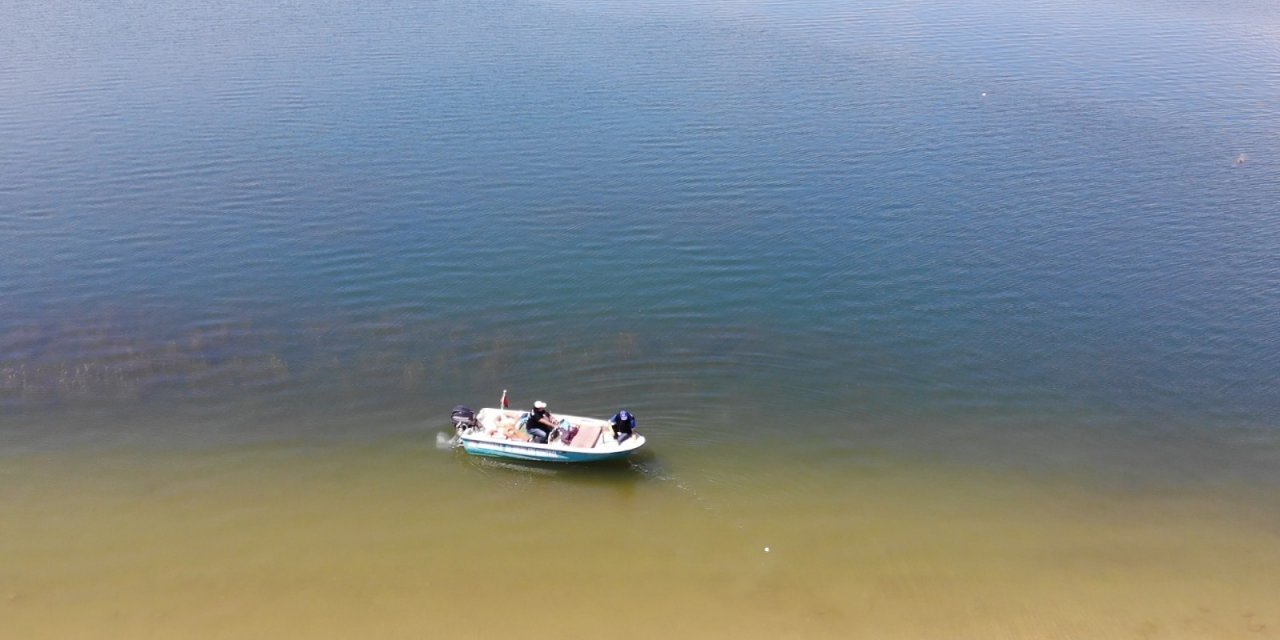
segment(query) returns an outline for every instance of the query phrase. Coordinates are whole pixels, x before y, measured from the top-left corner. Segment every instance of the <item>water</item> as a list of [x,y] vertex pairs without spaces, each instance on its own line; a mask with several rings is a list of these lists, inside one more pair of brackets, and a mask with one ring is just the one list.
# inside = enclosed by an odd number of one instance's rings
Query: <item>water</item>
[[[1280,12],[1268,2],[1047,2],[635,4],[591,2],[203,5],[178,1],[105,7],[62,2],[7,7],[0,33],[0,525],[0,636],[30,637],[583,635],[602,626],[631,637],[1272,637],[1277,634],[1280,456],[1280,130]],[[602,469],[549,469],[470,459],[435,446],[453,404],[492,405],[506,388],[517,407],[542,398],[555,410],[606,416],[625,404],[652,444],[630,464]]]

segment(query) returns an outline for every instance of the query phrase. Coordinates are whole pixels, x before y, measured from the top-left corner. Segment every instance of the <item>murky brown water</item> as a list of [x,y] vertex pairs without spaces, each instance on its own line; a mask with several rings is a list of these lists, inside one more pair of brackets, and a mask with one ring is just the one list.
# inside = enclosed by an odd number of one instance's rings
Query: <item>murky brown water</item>
[[15,638],[280,637],[585,637],[607,631],[615,637],[886,638],[1266,638],[1280,635],[1280,510],[1270,495],[1239,488],[1206,492],[1131,488],[1066,476],[976,472],[970,468],[886,459],[845,472],[762,470],[750,456],[706,474],[624,467],[582,473],[501,465],[407,440],[363,446],[230,448],[216,452],[64,453],[1,459],[0,503],[6,507],[0,529],[2,636]]

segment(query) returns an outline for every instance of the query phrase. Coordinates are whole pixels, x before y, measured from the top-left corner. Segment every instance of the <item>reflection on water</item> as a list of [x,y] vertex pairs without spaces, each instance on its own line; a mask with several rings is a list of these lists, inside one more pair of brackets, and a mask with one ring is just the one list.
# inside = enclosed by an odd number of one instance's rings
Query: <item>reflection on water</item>
[[620,484],[636,481],[662,479],[660,468],[652,453],[642,451],[627,459],[605,461],[589,464],[552,464],[512,459],[503,459],[474,456],[462,456],[471,468],[481,473],[490,474],[511,473],[513,478],[526,474],[555,478],[565,483]]

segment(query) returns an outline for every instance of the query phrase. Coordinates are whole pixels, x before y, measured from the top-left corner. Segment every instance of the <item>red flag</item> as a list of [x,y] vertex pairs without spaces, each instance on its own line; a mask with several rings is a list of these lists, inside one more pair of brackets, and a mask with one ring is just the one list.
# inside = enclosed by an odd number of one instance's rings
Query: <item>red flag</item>
[[507,390],[504,389],[501,400],[501,407],[506,410],[509,406],[507,396]]

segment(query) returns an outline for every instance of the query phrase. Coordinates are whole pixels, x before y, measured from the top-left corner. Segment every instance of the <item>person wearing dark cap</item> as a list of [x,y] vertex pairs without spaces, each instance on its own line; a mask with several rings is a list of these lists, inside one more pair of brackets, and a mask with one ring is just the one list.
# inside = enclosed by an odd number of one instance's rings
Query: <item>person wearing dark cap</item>
[[620,444],[632,436],[636,425],[636,420],[634,416],[625,409],[622,409],[610,419],[609,423],[614,435],[615,440]]

